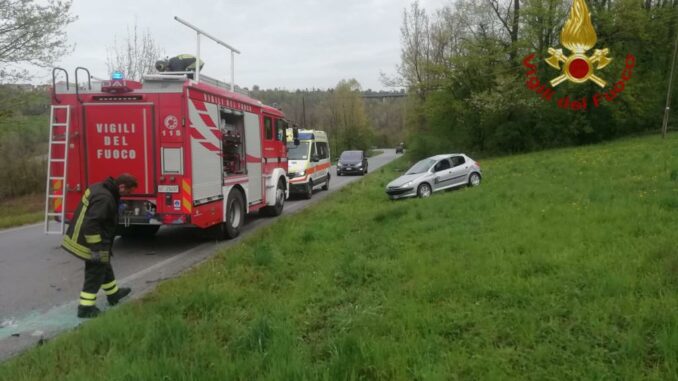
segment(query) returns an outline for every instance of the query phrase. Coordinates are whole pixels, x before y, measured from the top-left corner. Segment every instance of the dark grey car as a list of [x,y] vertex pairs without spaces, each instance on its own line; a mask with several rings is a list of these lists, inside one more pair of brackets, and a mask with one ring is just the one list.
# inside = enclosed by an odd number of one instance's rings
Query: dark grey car
[[341,154],[337,164],[337,175],[340,176],[346,174],[358,174],[363,175],[368,172],[368,165],[367,156],[365,151],[357,150],[353,150],[349,151],[345,151]]
[[482,173],[479,164],[464,154],[448,154],[434,156],[420,161],[413,166],[402,176],[394,180],[387,185],[386,192],[391,199],[396,199],[410,197],[428,197],[434,192],[463,185],[476,186],[480,184]]

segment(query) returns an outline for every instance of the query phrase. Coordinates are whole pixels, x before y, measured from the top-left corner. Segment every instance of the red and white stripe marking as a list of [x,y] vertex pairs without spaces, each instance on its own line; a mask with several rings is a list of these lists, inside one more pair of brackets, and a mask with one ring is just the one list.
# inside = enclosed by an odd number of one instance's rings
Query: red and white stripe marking
[[207,106],[204,102],[193,99],[191,99],[189,103],[189,112],[191,125],[190,128],[191,137],[199,142],[203,147],[219,156],[224,156],[220,149],[222,134],[217,125],[213,119]]

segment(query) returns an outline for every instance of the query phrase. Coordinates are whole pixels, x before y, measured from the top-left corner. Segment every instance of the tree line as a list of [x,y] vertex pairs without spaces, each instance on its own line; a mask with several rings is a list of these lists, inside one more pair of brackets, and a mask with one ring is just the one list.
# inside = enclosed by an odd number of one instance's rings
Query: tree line
[[324,90],[317,89],[307,90],[263,90],[255,85],[250,93],[253,98],[260,100],[264,103],[278,107],[300,128],[324,130],[328,134],[332,156],[335,159],[343,150],[368,150],[372,147],[392,147],[404,138],[404,125],[405,121],[404,108],[405,98],[363,98],[363,94],[371,92],[363,91],[358,81],[354,79],[346,79],[340,81],[335,88]]
[[[550,48],[561,49],[560,34],[573,2],[558,0],[460,0],[430,12],[416,2],[404,10],[401,31],[401,59],[396,76],[386,79],[387,83],[405,86],[408,91],[406,114],[409,147],[417,157],[451,150],[488,154],[514,153],[568,145],[588,144],[634,133],[658,132],[661,126],[678,19],[677,0],[589,0],[588,5],[597,37],[596,49],[609,48],[610,65],[595,73],[609,82],[604,90],[594,83],[573,84],[567,81],[553,88],[553,99],[546,101],[540,89],[531,85],[546,84],[560,73],[546,64]],[[525,58],[534,53],[531,64],[537,68],[529,79]],[[628,54],[634,57],[633,71],[626,70]],[[625,70],[630,77],[623,85],[617,84]],[[586,105],[573,102],[584,100]],[[614,91],[622,86],[622,92]]]

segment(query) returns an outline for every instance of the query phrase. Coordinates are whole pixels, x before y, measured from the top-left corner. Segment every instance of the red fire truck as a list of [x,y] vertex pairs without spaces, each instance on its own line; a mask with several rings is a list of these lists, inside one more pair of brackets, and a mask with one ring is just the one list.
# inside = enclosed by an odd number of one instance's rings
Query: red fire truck
[[[135,235],[154,234],[161,225],[186,225],[216,229],[219,234],[231,238],[239,234],[246,213],[261,211],[274,216],[280,215],[288,194],[286,132],[289,124],[282,112],[240,93],[232,91],[233,86],[201,75],[198,82],[191,73],[163,73],[145,76],[143,82],[125,80],[119,72],[107,81],[93,81],[85,68],[76,68],[74,84],[70,84],[66,70],[58,68],[53,71],[53,101],[51,117],[45,229],[47,233],[63,233],[64,223],[71,219],[84,191],[92,184],[128,172],[137,178],[139,184],[135,194],[124,198],[119,213],[122,234]],[[66,82],[55,83],[56,73],[65,73]],[[86,75],[86,80],[78,81],[78,73]]]

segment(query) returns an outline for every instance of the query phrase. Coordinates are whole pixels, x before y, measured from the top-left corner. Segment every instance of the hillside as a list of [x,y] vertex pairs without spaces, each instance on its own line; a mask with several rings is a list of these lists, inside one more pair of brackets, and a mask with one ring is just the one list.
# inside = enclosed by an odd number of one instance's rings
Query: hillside
[[154,379],[328,379],[434,380],[441,379],[678,379],[678,134],[665,140],[655,136],[622,140],[600,145],[549,151],[480,161],[485,177],[480,187],[434,194],[430,199],[389,202],[383,187],[407,166],[404,158],[329,197],[326,201],[299,214],[286,217],[182,276],[164,283],[142,300],[129,303],[0,366],[0,380]]

